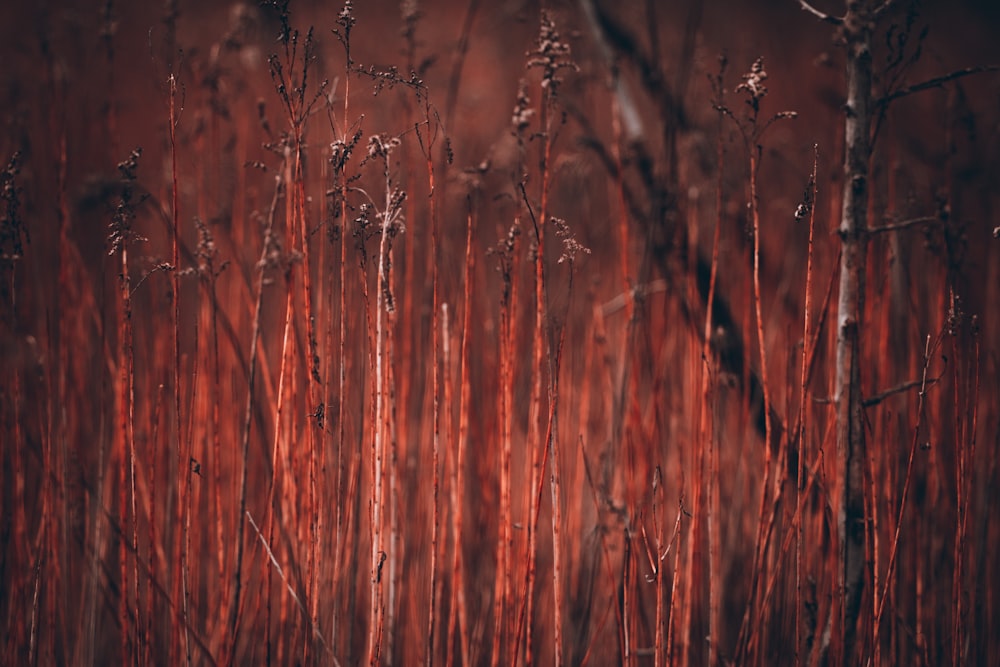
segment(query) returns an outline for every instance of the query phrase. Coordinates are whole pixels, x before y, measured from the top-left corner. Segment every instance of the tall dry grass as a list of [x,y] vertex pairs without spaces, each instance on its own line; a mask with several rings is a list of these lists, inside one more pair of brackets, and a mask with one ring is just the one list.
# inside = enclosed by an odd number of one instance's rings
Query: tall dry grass
[[999,244],[994,141],[997,49],[982,38],[999,19],[989,7],[853,2],[849,6],[689,4],[401,2],[133,6],[109,1],[86,6],[5,7],[0,224],[1,661],[7,664],[990,664],[998,662],[994,507],[997,499]]

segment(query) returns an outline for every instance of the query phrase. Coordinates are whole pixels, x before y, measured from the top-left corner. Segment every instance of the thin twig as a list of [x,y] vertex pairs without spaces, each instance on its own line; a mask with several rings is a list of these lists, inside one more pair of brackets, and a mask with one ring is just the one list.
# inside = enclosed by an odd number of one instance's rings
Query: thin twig
[[912,478],[915,454],[918,447],[920,426],[924,416],[926,392],[929,381],[927,377],[931,356],[940,344],[942,336],[940,335],[932,342],[931,336],[927,336],[923,358],[923,378],[920,384],[916,414],[916,422],[913,428],[913,434],[907,461],[906,471],[898,511],[894,535],[891,545],[887,567],[884,579],[884,588],[880,593],[880,601],[873,625],[873,643],[877,646],[882,619],[896,561],[905,510]]
[[885,0],[882,4],[873,10],[873,15],[876,19],[889,10],[894,3],[895,0]]
[[979,73],[1000,71],[1000,65],[994,64],[963,68],[901,89],[888,94],[875,102],[877,107],[885,107],[895,100],[926,90],[939,87],[948,82]]
[[902,393],[916,387],[921,387],[926,382],[927,385],[932,385],[939,381],[940,377],[927,380],[910,381],[901,384],[868,398],[864,399],[863,406],[867,408],[877,405],[893,395]]
[[843,18],[833,16],[825,13],[815,8],[805,0],[799,0],[800,7],[805,11],[812,14],[816,17],[825,22],[838,26],[843,24]]
[[877,227],[869,228],[868,232],[873,234],[890,231],[897,231],[907,229],[922,224],[941,221],[938,216],[925,216],[899,222]]
[[319,629],[313,621],[308,611],[288,580],[267,541],[254,520],[249,510],[245,510],[246,516],[255,532],[256,532],[271,562],[282,580],[285,584],[287,590],[303,615],[310,623],[313,634],[320,642],[330,655],[336,665],[340,664],[336,657],[332,655]]

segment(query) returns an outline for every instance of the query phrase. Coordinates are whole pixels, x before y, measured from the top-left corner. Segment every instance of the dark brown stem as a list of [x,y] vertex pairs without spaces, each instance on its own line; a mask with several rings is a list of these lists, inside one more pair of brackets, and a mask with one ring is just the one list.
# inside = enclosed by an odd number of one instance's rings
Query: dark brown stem
[[843,664],[853,664],[856,650],[855,641],[865,577],[865,539],[866,535],[864,491],[865,440],[863,402],[861,384],[861,345],[864,307],[868,234],[867,215],[869,184],[870,136],[872,124],[872,27],[876,11],[871,1],[849,2],[844,29],[847,42],[847,98],[846,102],[844,184],[841,221],[838,232],[842,245],[837,327],[834,398],[837,406],[837,467],[842,483],[837,522],[840,547],[840,611]]

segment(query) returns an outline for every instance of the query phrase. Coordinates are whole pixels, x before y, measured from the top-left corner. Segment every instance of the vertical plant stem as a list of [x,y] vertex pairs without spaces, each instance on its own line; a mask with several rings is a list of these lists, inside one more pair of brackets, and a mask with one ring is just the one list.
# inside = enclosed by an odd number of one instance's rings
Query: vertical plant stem
[[382,599],[382,587],[381,574],[384,560],[390,556],[384,550],[382,532],[384,495],[385,441],[387,436],[386,395],[389,391],[386,371],[387,317],[394,307],[388,298],[390,287],[388,282],[391,246],[390,238],[396,219],[396,205],[393,201],[393,190],[389,174],[388,155],[383,153],[385,189],[385,200],[381,223],[381,233],[377,279],[375,336],[375,399],[373,428],[374,432],[372,457],[373,477],[372,499],[371,592],[369,619],[369,663],[374,666],[379,662],[383,638],[385,603]]
[[[286,521],[285,511],[290,507],[286,504],[275,500],[276,490],[280,483],[283,493],[290,486],[294,485],[295,471],[286,463],[290,458],[290,452],[282,452],[281,443],[294,431],[290,426],[286,426],[286,384],[295,384],[287,379],[292,373],[289,362],[293,355],[292,323],[294,307],[293,303],[294,293],[291,273],[292,269],[285,266],[284,280],[286,289],[278,387],[275,399],[274,416],[274,430],[272,439],[271,462],[272,477],[269,481],[266,509],[268,513],[267,526],[267,544],[275,544],[275,521]],[[274,570],[269,560],[267,568],[266,602],[269,621],[270,621],[272,587]],[[286,192],[286,211],[288,194],[287,168],[286,173],[276,185]],[[271,634],[268,630],[265,639],[266,655],[271,656]],[[281,652],[286,638],[284,633],[279,633],[278,659],[281,660]],[[282,593],[282,618],[284,618],[285,595]],[[267,627],[272,625],[268,622]]]
[[[529,458],[531,462],[528,537],[528,567],[525,597],[526,611],[526,646],[525,657],[527,666],[533,664],[534,654],[532,645],[534,621],[534,594],[537,558],[537,519],[540,509],[540,498],[535,489],[540,487],[544,456],[547,449],[542,438],[541,421],[544,367],[543,363],[545,331],[544,324],[544,295],[542,291],[544,276],[541,257],[544,240],[544,224],[539,225],[528,205],[534,225],[536,254],[534,270],[535,280],[535,320],[532,338],[532,366],[531,376],[533,380],[529,416],[529,438],[532,448]],[[527,196],[522,185],[522,194],[527,205]]]
[[[873,621],[873,644],[878,645],[882,617],[885,610],[886,600],[889,596],[899,547],[899,540],[903,525],[904,514],[912,481],[915,456],[919,441],[921,424],[925,421],[926,413],[925,405],[928,385],[928,371],[931,358],[941,343],[941,335],[932,341],[932,337],[928,335],[926,339],[920,388],[916,413],[916,422],[913,426],[912,435],[897,517],[896,525],[887,563],[880,605]],[[921,584],[921,580],[918,576],[917,581],[918,591]]]
[[[309,412],[314,416],[307,428],[308,492],[305,513],[309,546],[307,558],[307,582],[306,595],[309,601],[309,613],[310,627],[317,628],[318,618],[318,542],[322,527],[321,505],[317,504],[317,470],[322,440],[322,429],[320,420],[316,416],[324,409],[315,313],[313,307],[313,296],[308,221],[306,207],[307,196],[305,187],[304,156],[305,127],[301,124],[296,130],[294,177],[295,207],[302,263],[301,269],[303,314],[307,325],[307,390]],[[306,642],[306,647],[312,647],[316,639],[310,632],[310,641]]]
[[[421,139],[426,159],[427,183],[429,198],[428,218],[430,225],[430,247],[428,253],[431,275],[432,301],[431,317],[432,335],[431,373],[432,379],[432,512],[430,570],[430,593],[429,598],[425,665],[429,667],[433,666],[435,655],[435,637],[439,599],[438,564],[438,544],[440,537],[440,516],[441,424],[442,414],[441,377],[442,369],[440,356],[442,343],[441,318],[447,311],[442,309],[438,268],[439,224],[437,213],[437,195],[435,187],[434,157],[432,139],[425,147]],[[430,103],[425,99],[425,118],[430,133]],[[448,644],[446,652],[451,655],[451,633],[446,638]],[[453,608],[449,617],[449,625],[456,614]]]
[[[471,239],[467,239],[463,298],[464,306],[461,340],[459,382],[459,433],[455,459],[456,477],[454,486],[457,503],[455,511],[454,560],[456,606],[459,620],[459,636],[462,666],[471,664],[470,628],[466,603],[466,576],[463,550],[465,537],[463,520],[466,491],[465,472],[465,461],[470,437],[471,399],[471,335],[473,280],[473,266],[474,256],[471,252]],[[449,373],[445,381],[445,405],[451,405],[449,385]],[[444,335],[447,342],[449,335],[445,329]],[[445,442],[451,442],[451,438],[447,438]]]
[[[449,502],[451,509],[452,523],[451,530],[453,542],[451,596],[448,628],[446,634],[446,650],[445,661],[447,667],[452,667],[455,661],[456,632],[465,638],[464,611],[464,578],[462,566],[462,507],[459,481],[461,476],[458,456],[462,442],[461,433],[455,449],[447,458],[449,474]],[[442,403],[446,406],[451,404],[452,388],[450,365],[451,336],[448,303],[442,303],[440,317],[443,377],[441,390]],[[443,426],[446,435],[445,442],[450,444],[452,431],[450,418],[446,418]],[[464,666],[467,653],[463,652],[460,658]],[[462,627],[458,628],[460,618],[463,622]],[[463,419],[460,413],[460,424]]]
[[127,509],[126,494],[133,488],[130,483],[134,478],[131,431],[132,423],[132,366],[133,362],[130,324],[131,312],[129,269],[127,248],[122,247],[120,261],[120,298],[119,343],[121,347],[121,355],[119,359],[119,402],[122,454],[119,470],[119,525],[121,530],[119,555],[120,577],[120,616],[122,635],[122,661],[127,664],[132,662],[130,631],[132,627],[129,608],[127,528],[130,514]]
[[[760,211],[758,188],[759,163],[763,147],[754,144],[750,149],[750,203],[754,237],[753,250],[753,296],[760,365],[760,373],[764,405],[765,431],[764,451],[765,459],[764,481],[761,489],[760,522],[764,522],[764,508],[767,503],[772,472],[772,450],[771,446],[772,432],[771,403],[768,378],[767,347],[764,325],[760,277],[760,246],[761,242]],[[762,532],[758,534],[757,550],[754,573],[755,580],[759,580],[759,574],[764,568],[764,555],[767,545]],[[759,609],[758,614],[763,613],[764,609]]]
[[[181,395],[180,317],[179,300],[180,280],[179,257],[180,236],[179,219],[179,190],[176,133],[177,125],[176,104],[177,84],[176,79],[172,73],[168,79],[169,90],[168,125],[171,159],[171,262],[173,269],[171,275],[173,299],[172,321],[173,367],[173,391],[174,429],[177,446],[178,502],[178,509],[185,504],[186,491],[183,472],[186,468],[185,450],[182,432]],[[190,648],[188,607],[186,603],[187,595],[187,549],[182,549],[181,563],[182,577],[182,591],[185,601],[182,607],[183,627],[186,663],[190,664],[191,655]],[[183,540],[187,543],[186,532]]]
[[[391,310],[387,315],[386,380],[388,395],[388,408],[385,416],[386,422],[385,426],[389,444],[389,462],[388,481],[389,503],[389,535],[388,565],[389,589],[385,638],[385,663],[388,667],[393,662],[397,631],[398,600],[401,586],[400,549],[399,485],[398,462],[398,435],[396,427],[397,400],[396,395],[397,380],[396,369],[396,310]],[[395,274],[390,263],[387,289],[394,292]]]
[[[508,298],[509,288],[505,282],[509,276],[505,276],[504,294],[501,301],[499,344],[499,384],[501,388],[499,400],[499,419],[501,435],[499,489],[500,497],[496,554],[497,564],[494,581],[494,646],[493,659],[498,661],[502,654],[501,648],[504,633],[508,626],[507,611],[511,596],[513,525],[511,494],[511,447],[509,427],[510,423],[510,407],[507,387],[510,371],[509,345],[511,325]],[[473,224],[471,210],[467,222],[467,245],[471,245]],[[508,642],[514,645],[512,650],[517,651],[517,645],[513,642]],[[466,303],[466,308],[470,308],[472,303]]]
[[548,346],[549,368],[549,386],[548,390],[549,412],[549,425],[547,429],[546,444],[550,458],[550,486],[552,507],[551,524],[553,547],[553,610],[554,619],[553,640],[555,656],[555,664],[560,667],[563,663],[563,621],[562,616],[564,603],[562,527],[563,523],[561,505],[562,491],[559,434],[558,428],[559,386],[558,376],[565,333],[565,326],[563,326],[555,351],[550,342]]
[[664,667],[666,656],[665,608],[664,606],[666,591],[662,554],[664,549],[664,532],[663,517],[659,516],[658,507],[663,492],[661,467],[657,466],[654,470],[653,475],[651,499],[652,519],[654,530],[654,541],[655,553],[650,564],[654,579],[655,591],[654,661],[654,667]]
[[844,182],[841,220],[838,232],[841,242],[840,286],[838,303],[834,398],[837,406],[837,467],[842,487],[837,520],[840,549],[840,625],[842,633],[842,661],[846,664],[853,662],[864,578],[866,533],[864,493],[865,442],[861,382],[861,333],[865,291],[865,272],[868,240],[867,219],[872,93],[872,23],[875,17],[871,0],[848,3],[848,12],[844,20],[847,46],[847,99],[846,104]]
[[[806,195],[809,220],[806,275],[804,301],[802,352],[799,391],[799,427],[797,435],[798,463],[796,470],[796,488],[799,507],[803,505],[804,475],[806,463],[806,439],[809,427],[808,416],[807,390],[809,375],[809,361],[811,336],[813,263],[814,257],[814,238],[818,161],[818,146],[814,145],[813,167]],[[803,551],[805,536],[804,522],[800,514],[796,528],[795,559],[795,596],[794,619],[795,623],[794,646],[795,665],[801,664],[802,638],[802,605]]]
[[[347,411],[345,394],[347,385],[347,236],[349,232],[348,213],[348,183],[344,164],[336,164],[334,177],[339,180],[340,228],[339,238],[340,260],[338,271],[339,286],[338,347],[337,454],[338,461],[336,490],[337,494],[335,562],[340,563],[345,549],[346,528],[344,512],[349,505],[349,496],[344,492],[347,481],[345,422]],[[334,577],[334,610],[332,643],[336,653],[338,633],[340,629],[339,614],[344,576],[338,572]],[[345,147],[350,139],[348,132],[350,81],[348,59],[344,88],[343,131],[341,142]],[[347,631],[347,644],[349,647],[351,634]]]

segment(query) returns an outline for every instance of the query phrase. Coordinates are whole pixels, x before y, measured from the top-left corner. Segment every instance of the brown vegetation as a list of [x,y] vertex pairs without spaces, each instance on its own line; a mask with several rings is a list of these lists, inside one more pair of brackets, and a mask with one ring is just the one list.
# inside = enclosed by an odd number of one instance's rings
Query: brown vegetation
[[675,3],[378,1],[332,6],[312,1],[155,6],[108,1],[4,7],[0,197],[0,662],[7,664],[934,664],[1000,664],[1000,572],[989,546],[998,543],[1000,381],[997,100],[999,51],[989,38],[1000,17],[988,3],[896,2]]

